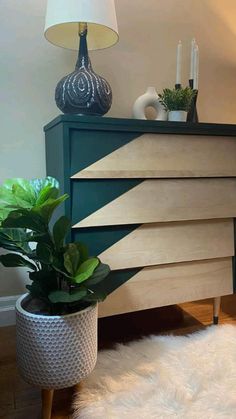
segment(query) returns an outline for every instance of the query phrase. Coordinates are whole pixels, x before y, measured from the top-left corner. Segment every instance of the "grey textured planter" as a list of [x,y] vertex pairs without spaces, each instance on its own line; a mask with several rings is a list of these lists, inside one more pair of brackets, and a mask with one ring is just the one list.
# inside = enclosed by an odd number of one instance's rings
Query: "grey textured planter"
[[84,310],[71,314],[63,316],[48,316],[33,314],[28,312],[22,308],[22,303],[29,294],[25,294],[18,299],[16,305],[16,327],[17,349],[17,361],[20,373],[23,379],[31,384],[44,389],[59,389],[75,385],[92,371],[96,363],[97,355],[97,305],[90,306]]

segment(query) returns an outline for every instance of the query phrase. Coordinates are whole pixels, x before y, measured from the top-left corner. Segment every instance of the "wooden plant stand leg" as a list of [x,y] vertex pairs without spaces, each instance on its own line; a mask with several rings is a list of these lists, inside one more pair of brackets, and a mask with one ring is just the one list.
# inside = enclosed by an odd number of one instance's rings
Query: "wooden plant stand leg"
[[47,390],[43,389],[41,390],[42,406],[42,419],[51,419],[52,404],[54,392],[54,390]]
[[219,316],[221,300],[221,297],[215,297],[213,300],[213,324],[217,325],[219,320]]

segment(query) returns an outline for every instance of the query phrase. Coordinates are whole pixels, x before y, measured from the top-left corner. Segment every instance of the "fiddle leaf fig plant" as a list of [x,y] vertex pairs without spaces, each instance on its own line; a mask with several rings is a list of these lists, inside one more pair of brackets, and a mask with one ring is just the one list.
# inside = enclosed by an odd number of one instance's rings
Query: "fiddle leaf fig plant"
[[69,313],[80,310],[93,303],[102,300],[106,297],[106,293],[99,291],[98,285],[106,278],[110,271],[109,266],[101,262],[98,257],[90,257],[86,246],[81,242],[67,243],[66,238],[71,226],[70,220],[63,215],[51,225],[52,216],[57,207],[68,198],[67,194],[59,196],[59,185],[57,180],[51,177],[29,180],[18,178],[5,181],[0,188],[0,247],[9,253],[0,254],[0,262],[6,267],[25,267],[29,269],[29,277],[32,282],[26,286],[32,298],[43,304],[45,314],[60,314]]

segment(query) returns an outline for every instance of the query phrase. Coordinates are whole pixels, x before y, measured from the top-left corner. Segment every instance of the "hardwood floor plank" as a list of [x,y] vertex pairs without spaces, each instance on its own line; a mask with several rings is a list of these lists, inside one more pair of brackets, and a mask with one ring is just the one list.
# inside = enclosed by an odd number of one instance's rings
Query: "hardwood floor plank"
[[27,389],[15,392],[15,407],[16,409],[20,409],[26,407],[33,406],[37,405],[41,403],[41,396],[40,389],[32,387],[27,388]]
[[2,419],[41,419],[41,403],[40,405],[34,406],[26,407],[22,409],[18,409],[8,413],[4,416],[0,417]]

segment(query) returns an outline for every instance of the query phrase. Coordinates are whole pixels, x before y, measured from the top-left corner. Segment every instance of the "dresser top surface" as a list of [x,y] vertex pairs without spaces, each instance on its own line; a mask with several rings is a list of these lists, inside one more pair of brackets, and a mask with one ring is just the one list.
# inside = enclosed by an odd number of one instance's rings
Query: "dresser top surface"
[[44,131],[46,132],[59,124],[65,125],[70,128],[96,130],[109,130],[141,132],[149,132],[167,134],[189,134],[198,135],[231,136],[236,136],[236,124],[201,123],[179,122],[160,121],[150,120],[143,120],[123,118],[115,118],[95,116],[62,115],[60,115],[44,126]]

